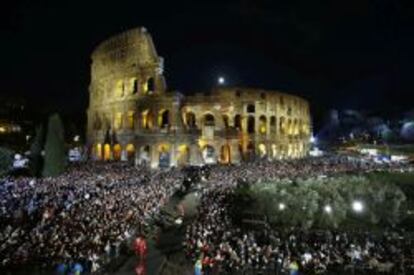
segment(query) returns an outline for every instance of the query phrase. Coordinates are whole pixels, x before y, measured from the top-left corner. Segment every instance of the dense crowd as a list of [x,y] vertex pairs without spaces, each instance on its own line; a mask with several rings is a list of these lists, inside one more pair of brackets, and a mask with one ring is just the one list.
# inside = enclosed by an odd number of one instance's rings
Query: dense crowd
[[64,174],[56,178],[3,178],[0,183],[0,256],[2,266],[19,266],[23,264],[50,265],[59,264],[63,267],[78,263],[79,269],[97,271],[105,258],[119,253],[121,244],[147,225],[150,218],[158,213],[160,208],[182,183],[181,172],[177,170],[161,171],[151,171],[143,167],[134,167],[124,164],[90,164],[72,167]]
[[[118,255],[123,244],[128,243],[140,231],[148,227],[151,220],[158,215],[162,206],[166,204],[171,196],[187,179],[187,174],[179,169],[161,170],[151,170],[145,167],[119,163],[88,163],[77,166],[72,166],[61,176],[54,178],[7,177],[0,179],[0,265],[7,268],[20,265],[60,266],[63,275],[67,267],[95,272],[110,258]],[[382,170],[404,171],[413,170],[411,166],[386,164],[381,165],[356,159],[335,157],[273,162],[259,161],[228,166],[213,166],[201,169],[202,196],[198,217],[187,229],[185,246],[188,257],[195,261],[201,258],[205,275],[217,270],[235,273],[246,270],[284,270],[297,268],[323,271],[335,265],[359,264],[377,268],[406,268],[408,259],[404,259],[404,255],[412,256],[411,243],[400,234],[387,234],[383,236],[356,234],[349,235],[345,233],[329,231],[322,232],[302,231],[299,227],[283,231],[271,230],[269,227],[248,231],[235,226],[229,214],[229,196],[240,183],[254,184],[270,180],[318,177],[340,173]]]
[[268,180],[287,178],[302,178],[328,176],[336,173],[359,172],[367,172],[377,170],[412,171],[412,167],[403,164],[383,165],[344,158],[333,157],[274,163],[260,162],[228,167],[214,167],[205,173],[198,218],[187,228],[185,242],[187,256],[202,267],[204,274],[264,274],[268,271],[272,274],[295,274],[299,269],[307,274],[322,273],[329,271],[333,274],[350,274],[354,268],[364,273],[383,272],[394,272],[398,274],[414,272],[414,243],[403,231],[386,231],[378,235],[371,232],[349,232],[337,230],[305,230],[299,227],[283,228],[270,228],[265,222],[253,230],[236,224],[229,211],[233,202],[231,195],[239,184],[253,184]]

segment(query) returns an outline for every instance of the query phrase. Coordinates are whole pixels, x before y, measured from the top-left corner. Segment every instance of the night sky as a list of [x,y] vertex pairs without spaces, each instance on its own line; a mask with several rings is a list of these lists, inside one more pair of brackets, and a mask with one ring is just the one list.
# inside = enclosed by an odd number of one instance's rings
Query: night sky
[[99,43],[112,35],[137,26],[145,26],[152,35],[158,54],[165,58],[165,74],[169,90],[178,90],[186,94],[207,89],[214,85],[219,74],[225,76],[229,85],[282,89],[304,96],[311,101],[313,111],[317,113],[330,108],[342,108],[369,109],[386,113],[392,110],[406,110],[414,107],[413,85],[414,14],[412,1],[368,1],[360,0],[338,1],[293,1],[257,0],[235,1],[110,1],[79,1],[27,1],[15,1],[8,7],[2,4],[1,14],[1,79],[0,94],[8,96],[21,96],[28,99],[35,106],[44,110],[52,108],[71,115],[84,115],[88,102],[88,90],[90,71],[90,54]]

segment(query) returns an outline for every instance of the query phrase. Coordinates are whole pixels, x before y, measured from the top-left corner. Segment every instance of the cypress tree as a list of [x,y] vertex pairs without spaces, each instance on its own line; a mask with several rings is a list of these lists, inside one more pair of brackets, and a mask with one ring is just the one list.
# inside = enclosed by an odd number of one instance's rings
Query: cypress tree
[[62,122],[58,114],[54,114],[49,117],[47,134],[46,138],[45,149],[45,157],[44,162],[43,173],[42,173],[44,177],[54,177],[60,175],[64,170],[66,162],[66,157],[64,145],[64,131]]

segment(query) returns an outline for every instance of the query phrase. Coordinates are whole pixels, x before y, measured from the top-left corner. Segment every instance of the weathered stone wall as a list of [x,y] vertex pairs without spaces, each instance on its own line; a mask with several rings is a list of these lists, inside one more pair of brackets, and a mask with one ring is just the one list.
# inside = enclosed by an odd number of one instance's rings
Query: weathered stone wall
[[97,159],[112,160],[132,160],[138,163],[147,163],[153,167],[192,165],[201,165],[207,163],[234,163],[259,157],[268,159],[297,158],[305,156],[308,150],[311,131],[310,115],[308,102],[302,98],[277,91],[247,88],[227,87],[213,89],[209,94],[199,94],[185,97],[179,93],[167,92],[164,78],[162,74],[163,66],[162,58],[157,55],[151,37],[144,28],[131,30],[109,39],[97,47],[92,56],[92,72],[90,88],[90,103],[88,111],[88,120],[87,135],[93,157]]

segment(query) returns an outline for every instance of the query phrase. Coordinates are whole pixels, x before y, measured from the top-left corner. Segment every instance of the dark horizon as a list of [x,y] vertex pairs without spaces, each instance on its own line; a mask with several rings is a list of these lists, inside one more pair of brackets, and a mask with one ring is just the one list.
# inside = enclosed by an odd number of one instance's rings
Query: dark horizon
[[385,114],[413,109],[412,83],[409,79],[413,57],[410,51],[414,44],[410,37],[414,25],[409,15],[409,7],[402,5],[399,1],[366,3],[359,1],[349,1],[345,4],[335,3],[320,5],[306,1],[299,1],[295,4],[263,1],[228,1],[225,5],[219,1],[209,1],[205,3],[194,3],[187,1],[173,2],[113,4],[97,3],[79,3],[63,4],[44,1],[39,5],[23,1],[11,4],[2,18],[1,36],[5,38],[2,47],[2,67],[3,83],[0,94],[7,97],[22,97],[41,110],[58,110],[68,115],[84,116],[88,102],[88,90],[90,70],[90,54],[99,43],[113,35],[131,28],[143,26],[150,32],[159,55],[165,59],[165,75],[169,90],[178,90],[186,95],[196,91],[204,91],[215,85],[218,76],[223,75],[230,86],[244,86],[284,90],[304,97],[310,101],[312,110],[316,117],[330,108],[366,109]]

